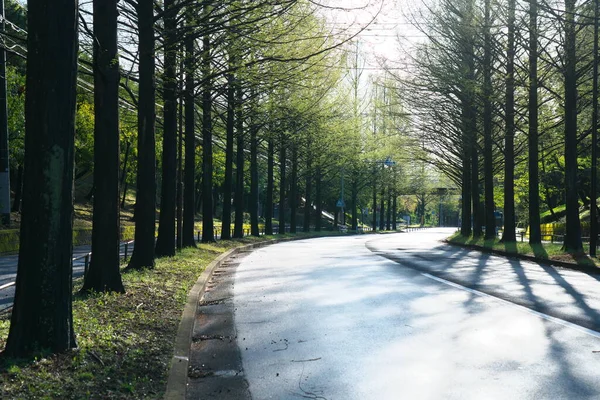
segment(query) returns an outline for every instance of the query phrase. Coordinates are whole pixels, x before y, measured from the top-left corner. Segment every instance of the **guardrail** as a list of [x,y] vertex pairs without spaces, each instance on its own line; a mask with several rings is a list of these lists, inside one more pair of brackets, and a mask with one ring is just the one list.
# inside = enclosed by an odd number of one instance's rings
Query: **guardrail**
[[[78,261],[83,260],[84,266],[84,277],[88,271],[91,258],[92,252],[89,252],[72,258],[72,262],[74,263]],[[121,260],[121,254],[124,261],[128,259],[130,245],[134,244],[134,240],[124,242],[120,243],[119,250],[119,257]],[[0,286],[0,290],[3,290],[13,286],[16,284],[16,281],[13,281]]]

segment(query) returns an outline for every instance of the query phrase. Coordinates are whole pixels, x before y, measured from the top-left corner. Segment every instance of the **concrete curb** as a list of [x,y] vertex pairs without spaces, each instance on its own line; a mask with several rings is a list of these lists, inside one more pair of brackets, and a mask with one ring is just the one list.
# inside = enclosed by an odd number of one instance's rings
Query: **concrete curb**
[[171,361],[167,382],[167,386],[165,394],[163,398],[166,400],[178,400],[185,399],[187,388],[187,384],[189,360],[189,355],[192,342],[192,334],[199,301],[205,290],[207,284],[210,280],[214,271],[226,260],[233,255],[243,251],[268,246],[273,244],[295,240],[301,240],[321,237],[321,236],[295,237],[276,239],[244,245],[231,249],[215,258],[203,271],[190,291],[183,311],[174,345],[174,352]]
[[552,267],[556,267],[568,269],[590,274],[600,274],[600,268],[596,267],[575,264],[562,261],[536,258],[535,256],[526,255],[510,253],[500,250],[486,248],[474,245],[454,243],[444,239],[443,242],[449,245],[459,247],[466,248],[478,251],[482,253],[485,253],[497,255],[509,258],[525,260]]

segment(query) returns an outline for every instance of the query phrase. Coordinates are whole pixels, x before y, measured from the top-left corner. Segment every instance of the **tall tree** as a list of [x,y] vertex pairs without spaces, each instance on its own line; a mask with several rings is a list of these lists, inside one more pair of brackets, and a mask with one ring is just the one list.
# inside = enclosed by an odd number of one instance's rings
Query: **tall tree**
[[152,1],[139,1],[136,6],[138,22],[139,48],[139,85],[138,118],[138,152],[137,189],[135,211],[135,246],[128,267],[136,269],[153,268],[154,264],[156,193],[156,186],[155,125],[156,121],[155,108],[155,50],[154,27],[154,10]]
[[[502,241],[507,242],[516,242],[515,208],[514,189],[515,165],[514,141],[515,133],[515,107],[514,94],[515,88],[514,71],[515,49],[515,0],[509,0],[508,5],[508,32],[506,65],[506,73],[505,84],[506,88],[505,103],[505,140],[504,197],[504,227]],[[535,2],[537,0],[531,0],[530,5]]]
[[91,291],[102,292],[107,291],[124,292],[120,271],[120,227],[119,182],[120,141],[118,100],[120,78],[117,45],[117,0],[97,1],[93,3],[94,32],[93,53],[94,87],[94,178],[95,191],[93,206],[92,257],[89,269],[84,277],[83,291]]
[[529,121],[528,144],[529,156],[528,160],[529,182],[529,241],[532,245],[541,243],[540,217],[539,182],[539,153],[538,144],[539,140],[538,125],[538,46],[537,7],[537,0],[530,0],[529,21],[529,98],[528,107]]
[[5,353],[11,357],[26,356],[36,351],[47,349],[58,352],[76,347],[72,315],[72,256],[73,180],[77,63],[77,23],[78,5],[76,0],[29,0],[28,5],[28,45],[25,138],[25,174],[19,257],[14,305]]
[[484,209],[485,215],[485,239],[492,239],[496,237],[495,215],[493,171],[492,127],[492,74],[491,55],[492,51],[491,28],[492,21],[491,16],[491,0],[485,0],[484,11],[484,45],[483,70],[484,79],[483,86],[483,99],[484,157],[484,193],[485,205]]
[[177,178],[177,61],[177,12],[179,7],[174,0],[165,0],[163,17],[164,25],[164,62],[163,85],[163,130],[162,153],[162,176],[161,183],[159,225],[155,251],[157,257],[169,257],[175,255],[175,233]]
[[[193,35],[188,35],[185,39],[185,58],[184,62],[185,72],[185,91],[184,95],[185,103],[185,155],[184,178],[184,200],[182,242],[183,247],[195,247],[194,231],[195,225],[195,189],[196,167],[196,148],[195,125],[195,64],[194,39]],[[187,26],[192,26],[194,22],[194,7],[188,7],[186,11]]]
[[213,195],[213,160],[212,137],[212,105],[211,52],[210,21],[212,6],[212,1],[208,0],[203,3],[202,18],[202,23],[206,29],[202,40],[203,44],[202,53],[202,72],[203,76],[202,95],[202,201],[202,243],[211,242],[215,241],[214,232],[214,221],[213,208],[214,204]]
[[241,83],[238,80],[236,87],[236,99],[235,103],[236,107],[236,173],[236,181],[234,199],[235,214],[234,227],[234,238],[243,238],[244,208],[245,180],[245,140],[244,123],[244,107],[243,109],[244,99]]
[[287,144],[285,138],[285,134],[282,133],[280,136],[280,155],[279,159],[280,167],[280,171],[279,210],[279,234],[286,234],[285,219],[285,205],[286,183],[286,148]]
[[564,103],[565,121],[564,125],[565,147],[564,153],[565,161],[565,175],[566,215],[566,224],[563,248],[566,251],[578,252],[583,250],[579,212],[577,173],[578,164],[577,159],[577,102],[576,41],[575,0],[565,0],[564,53]]
[[274,140],[270,135],[267,140],[267,180],[265,212],[265,235],[273,235],[273,229],[272,220],[273,216],[274,196]]
[[[233,73],[227,74],[227,87],[226,91],[227,95],[226,126],[225,161],[225,172],[223,188],[223,201],[222,224],[222,230],[221,239],[227,240],[231,238],[231,199],[233,184],[233,169],[234,147],[235,125],[235,89],[234,82],[235,78]],[[232,55],[230,55],[230,65],[233,66],[233,62]]]

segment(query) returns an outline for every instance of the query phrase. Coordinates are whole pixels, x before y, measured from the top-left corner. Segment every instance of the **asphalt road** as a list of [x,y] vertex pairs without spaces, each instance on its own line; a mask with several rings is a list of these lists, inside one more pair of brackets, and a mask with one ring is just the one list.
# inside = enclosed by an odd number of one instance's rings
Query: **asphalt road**
[[434,229],[409,233],[313,239],[279,244],[257,250],[243,259],[234,274],[232,295],[237,342],[242,358],[243,372],[253,399],[600,399],[600,292],[598,277],[464,250],[439,243],[453,230]]

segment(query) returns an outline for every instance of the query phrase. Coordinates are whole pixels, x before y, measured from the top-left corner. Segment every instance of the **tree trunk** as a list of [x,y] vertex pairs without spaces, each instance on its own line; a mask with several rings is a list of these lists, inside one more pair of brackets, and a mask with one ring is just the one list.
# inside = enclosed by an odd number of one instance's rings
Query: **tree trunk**
[[315,189],[315,231],[321,231],[322,219],[322,199],[321,195],[322,179],[321,170],[320,166],[316,168]]
[[[185,59],[184,63],[185,71],[185,90],[184,95],[185,99],[185,153],[184,176],[184,199],[182,242],[183,247],[196,247],[194,232],[195,230],[195,214],[196,207],[195,202],[196,187],[195,183],[196,175],[196,149],[195,126],[195,94],[194,96],[195,84],[194,80],[195,64],[194,39],[190,37],[185,40]],[[188,11],[187,20],[188,25],[192,25],[194,17],[190,7]]]
[[290,214],[290,233],[296,233],[297,229],[297,187],[298,183],[297,181],[298,161],[297,148],[296,144],[293,144],[292,149],[292,167],[290,183],[290,191],[289,200],[291,213]]
[[279,234],[285,234],[285,195],[286,183],[285,179],[286,163],[286,144],[285,138],[283,134],[281,134],[280,139],[280,186],[279,213]]
[[139,34],[139,91],[138,114],[138,151],[137,188],[135,212],[135,244],[128,268],[138,269],[154,267],[156,195],[155,122],[155,51],[153,3],[139,1],[137,7]]
[[267,161],[267,188],[265,210],[265,235],[273,235],[273,227],[272,223],[273,213],[274,185],[274,144],[273,140],[270,136],[268,140]]
[[120,75],[118,62],[117,43],[117,0],[93,1],[94,33],[94,95],[94,179],[95,193],[93,206],[92,255],[91,263],[85,276],[82,291],[107,292],[124,292],[120,271],[120,219],[119,196],[119,160],[120,156],[119,113],[118,100]]
[[26,120],[23,210],[20,234],[20,246],[14,305],[5,353],[9,357],[23,357],[44,349],[59,352],[76,347],[72,314],[72,271],[73,183],[77,61],[77,0],[58,0],[51,2],[40,0],[29,0],[27,13],[29,32],[27,42],[28,54],[26,80],[27,87],[25,105]]
[[537,67],[538,51],[537,24],[537,0],[530,0],[530,18],[529,27],[530,31],[529,42],[529,96],[528,105],[529,121],[528,144],[529,156],[528,160],[529,182],[529,230],[530,234],[529,239],[530,244],[541,244],[540,216],[539,183],[539,168],[538,164],[539,160],[538,133],[538,78]]
[[384,201],[385,197],[385,186],[382,182],[382,186],[380,196],[380,207],[379,214],[380,212],[379,219],[379,228],[382,232],[385,228],[385,205]]
[[177,13],[178,7],[175,6],[175,0],[164,0],[165,11],[164,16],[164,48],[163,99],[164,106],[163,111],[162,174],[158,236],[156,243],[155,253],[157,257],[171,257],[175,255],[176,247],[176,204],[177,182],[177,70]]
[[[235,104],[235,97],[234,78],[233,74],[229,74],[227,78],[227,105],[226,128],[225,161],[225,172],[223,190],[223,203],[222,226],[222,232],[221,239],[227,240],[231,239],[231,199],[233,183],[233,160],[234,156]],[[233,65],[233,63],[230,58],[230,65]]]
[[236,87],[236,137],[237,141],[236,152],[236,180],[234,200],[235,211],[234,232],[234,238],[243,238],[244,208],[244,196],[245,192],[244,177],[245,172],[244,135],[244,123],[243,119],[244,115],[243,104],[243,94],[241,86],[241,82],[237,82]]
[[351,228],[353,231],[357,231],[358,226],[357,215],[357,206],[358,186],[358,182],[355,176],[352,180],[351,187],[351,220],[352,218],[351,224]]
[[373,180],[372,201],[372,229],[375,233],[377,230],[377,194],[376,173],[376,169],[374,168]]
[[485,205],[484,209],[485,215],[485,239],[496,239],[495,209],[494,198],[493,167],[492,130],[492,71],[491,58],[492,48],[490,28],[492,22],[490,15],[490,0],[485,0],[485,15],[484,52],[483,71],[484,77],[483,98],[484,152],[484,199]]
[[[212,117],[211,113],[212,103],[212,80],[209,78],[211,74],[211,54],[210,56],[211,42],[208,32],[203,37],[202,62],[202,70],[204,81],[202,89],[202,137],[203,141],[202,146],[202,211],[202,243],[215,242],[213,212],[213,174],[212,131]],[[209,26],[209,20],[211,13],[211,0],[204,3],[202,15],[204,25]]]
[[307,149],[306,173],[305,180],[305,204],[304,211],[303,232],[310,232],[310,227],[312,208],[312,156],[310,153],[310,144]]
[[23,183],[23,165],[19,165],[17,171],[17,178],[15,184],[15,193],[14,197],[11,212],[20,212],[21,210],[22,189]]
[[[593,95],[592,102],[592,122],[591,126],[592,134],[592,146],[591,185],[590,222],[590,256],[595,257],[597,252],[598,238],[598,215],[597,211],[598,183],[598,179],[597,175],[598,171],[598,78],[598,70],[599,56],[598,52],[599,42],[599,28],[600,8],[600,0],[594,0],[594,27],[593,50],[593,63],[592,72],[593,76],[592,91]],[[553,214],[552,208],[550,208],[551,213]]]
[[392,204],[393,209],[392,216],[393,214],[392,224],[392,228],[395,232],[397,229],[397,194],[395,190],[394,189],[393,200],[393,206]]
[[258,215],[259,207],[259,182],[258,159],[258,127],[254,122],[254,109],[250,116],[250,150],[251,155],[250,166],[250,203],[249,207],[251,230],[251,236],[260,236],[259,227],[259,219]]
[[387,201],[386,226],[386,230],[391,230],[391,189],[392,188],[388,187],[388,196]]
[[576,66],[576,39],[575,0],[565,0],[565,25],[564,64],[565,128],[565,179],[566,211],[566,228],[563,247],[563,251],[578,252],[583,250],[579,214],[577,175],[577,109]]
[[[505,81],[506,89],[505,139],[505,157],[504,180],[504,226],[502,238],[502,242],[516,242],[515,208],[514,195],[514,177],[515,157],[514,152],[515,118],[514,91],[515,90],[514,71],[515,45],[515,0],[509,0],[508,7],[508,31],[507,58],[506,77]],[[537,0],[530,0],[530,7],[533,7]]]

